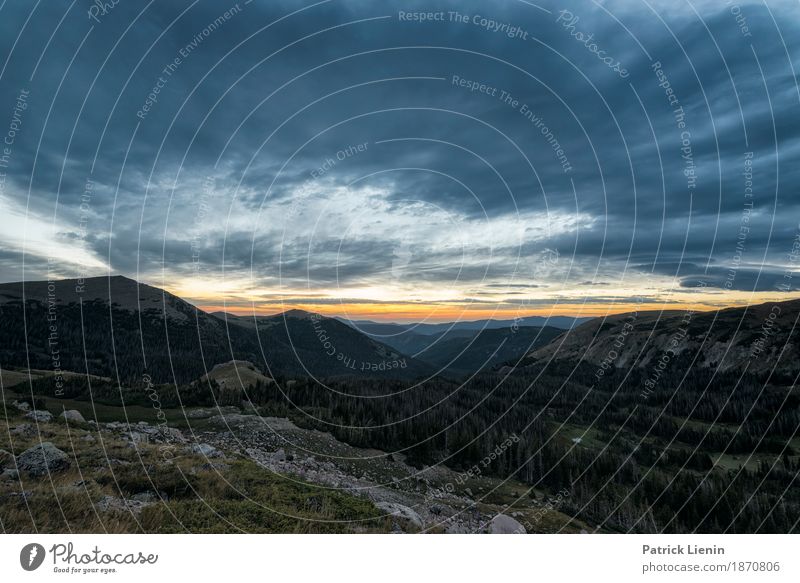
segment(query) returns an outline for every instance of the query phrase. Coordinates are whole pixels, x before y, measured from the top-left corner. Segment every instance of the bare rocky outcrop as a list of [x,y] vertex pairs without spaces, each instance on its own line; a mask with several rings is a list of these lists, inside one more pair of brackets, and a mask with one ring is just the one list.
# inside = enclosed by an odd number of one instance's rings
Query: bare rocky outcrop
[[68,455],[56,447],[50,442],[44,442],[25,451],[17,457],[17,465],[19,470],[35,477],[43,476],[49,473],[55,473],[67,470],[70,466],[70,461]]

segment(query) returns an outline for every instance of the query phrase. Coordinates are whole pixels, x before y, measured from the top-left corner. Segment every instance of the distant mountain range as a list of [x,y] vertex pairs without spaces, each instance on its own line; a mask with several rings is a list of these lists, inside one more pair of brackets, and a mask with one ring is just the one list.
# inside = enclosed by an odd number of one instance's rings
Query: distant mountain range
[[281,377],[421,379],[439,374],[454,377],[501,368],[502,364],[527,366],[548,362],[586,363],[598,366],[653,368],[669,351],[669,360],[724,370],[740,370],[746,363],[752,373],[776,366],[779,373],[797,370],[798,345],[793,333],[800,310],[800,300],[704,313],[680,312],[644,312],[592,319],[528,317],[521,320],[485,320],[436,324],[402,324],[342,320],[298,310],[262,317],[208,313],[163,290],[120,276],[85,279],[0,284],[0,364],[3,368],[64,370],[135,382],[148,374],[155,382],[185,384],[199,379],[215,366],[235,360],[253,362],[266,377]]
[[436,372],[430,365],[412,359],[334,319],[295,310],[269,317],[252,318],[210,314],[163,290],[120,276],[85,279],[0,284],[0,366],[9,367],[77,371],[129,381],[140,380],[146,374],[156,382],[187,383],[200,377],[216,365],[235,360],[255,362],[269,377],[282,376],[419,378]]
[[[401,379],[425,378],[437,374],[462,375],[515,360],[552,339],[560,332],[559,327],[570,327],[582,321],[567,317],[508,320],[403,325],[368,322],[347,322],[299,310],[266,317],[238,316],[222,312],[208,313],[166,291],[120,276],[0,284],[0,364],[4,367],[66,370],[135,382],[146,374],[156,382],[183,384],[198,379],[215,366],[234,360],[252,361],[268,376],[333,378],[350,376]],[[558,325],[539,327],[529,324],[546,322]]]
[[[566,316],[553,316],[549,317],[537,316],[529,316],[517,319],[489,319],[440,323],[427,323],[423,322],[406,324],[377,322],[368,320],[353,320],[340,318],[340,320],[367,334],[389,338],[407,333],[426,336],[456,331],[479,331],[489,329],[501,329],[516,326],[550,327],[567,330],[593,319],[591,318],[577,318]],[[389,343],[388,339],[383,341]]]
[[414,357],[440,369],[456,375],[464,375],[479,371],[490,370],[504,363],[514,364],[527,353],[536,347],[545,346],[564,331],[553,327],[522,326],[514,328],[487,329],[478,331],[456,331],[469,332],[470,336],[460,336],[447,333],[436,336],[437,340],[419,352],[412,353]]
[[[453,372],[468,372],[488,368],[497,363],[512,360],[551,340],[556,334],[591,320],[587,318],[576,318],[565,316],[542,317],[532,316],[511,320],[507,319],[495,320],[490,319],[441,323],[417,323],[405,324],[376,322],[367,320],[340,319],[357,330],[404,353],[439,367],[444,367]],[[458,362],[450,363],[456,357]]]

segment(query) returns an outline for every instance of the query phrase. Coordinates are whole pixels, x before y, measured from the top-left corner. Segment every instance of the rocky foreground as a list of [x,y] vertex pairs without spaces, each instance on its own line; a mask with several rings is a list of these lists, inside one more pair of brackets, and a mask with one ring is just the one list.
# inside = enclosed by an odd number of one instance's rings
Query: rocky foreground
[[[405,463],[403,454],[355,448],[339,441],[327,433],[300,428],[287,419],[244,414],[237,408],[187,410],[188,427],[180,429],[163,424],[85,421],[78,411],[64,411],[58,418],[43,410],[33,411],[26,402],[7,407],[5,435],[8,443],[0,443],[0,517],[4,531],[38,531],[198,532],[422,532],[477,533],[577,532],[586,527],[558,511],[566,498],[532,491],[519,482],[454,472],[443,466],[415,468]],[[49,502],[50,510],[60,506],[63,520],[44,519],[37,522],[34,509]],[[92,518],[71,520],[63,506],[76,505],[76,514]]]

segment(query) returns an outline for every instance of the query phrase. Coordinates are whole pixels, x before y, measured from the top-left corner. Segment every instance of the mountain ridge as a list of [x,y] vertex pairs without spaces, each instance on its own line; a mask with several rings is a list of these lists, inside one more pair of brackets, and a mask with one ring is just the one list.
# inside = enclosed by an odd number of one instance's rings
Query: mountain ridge
[[630,312],[592,320],[558,336],[551,343],[528,354],[528,361],[581,361],[600,366],[605,362],[617,368],[653,366],[660,359],[687,358],[704,368],[718,368],[724,371],[742,369],[746,363],[752,372],[769,370],[773,363],[778,371],[794,370],[791,359],[797,357],[799,341],[793,336],[800,313],[800,299],[791,299],[779,302],[770,302],[742,307],[731,307],[709,312],[683,311],[650,311]]
[[210,314],[169,292],[122,276],[104,277],[0,284],[0,365],[14,367],[51,369],[57,364],[60,369],[87,372],[100,376],[119,377],[130,382],[142,379],[145,374],[157,382],[187,383],[203,375],[214,365],[236,360],[258,363],[267,375],[331,377],[370,376],[393,378],[417,378],[435,373],[430,367],[354,330],[337,320],[301,311],[290,311],[283,315],[261,318],[249,323],[246,318],[223,318]]

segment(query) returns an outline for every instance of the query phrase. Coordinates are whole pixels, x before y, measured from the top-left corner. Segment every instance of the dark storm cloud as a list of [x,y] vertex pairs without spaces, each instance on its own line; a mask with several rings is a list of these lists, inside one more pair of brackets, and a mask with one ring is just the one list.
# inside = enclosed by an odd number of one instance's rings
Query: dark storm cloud
[[[95,21],[88,18],[89,2],[37,8],[22,31],[33,5],[8,1],[0,12],[0,61],[6,61],[0,90],[0,120],[10,119],[15,98],[23,88],[31,94],[1,193],[8,205],[56,218],[60,232],[77,233],[82,219],[89,233],[71,239],[120,272],[193,271],[193,252],[205,271],[251,270],[269,282],[278,277],[320,285],[356,283],[397,274],[399,224],[392,222],[391,206],[417,200],[468,223],[511,216],[581,216],[593,220],[515,245],[491,245],[492,262],[460,266],[463,250],[414,246],[405,249],[404,277],[430,282],[491,283],[515,274],[520,252],[525,270],[543,248],[557,249],[562,259],[555,281],[569,268],[573,286],[595,278],[596,270],[609,285],[620,273],[672,275],[688,286],[702,276],[708,285],[725,288],[725,275],[739,250],[746,263],[783,264],[797,233],[800,173],[800,98],[791,67],[800,67],[800,31],[796,9],[783,4],[741,3],[748,29],[744,32],[724,2],[681,4],[627,1],[540,3],[544,11],[524,1],[498,2],[329,2],[316,6],[291,2],[159,2],[150,7],[123,1]],[[348,185],[357,193],[380,191],[386,211],[370,215],[385,231],[358,231],[342,245],[334,234],[314,238],[309,225],[292,219],[319,198]],[[732,289],[771,289],[774,277],[741,268]],[[2,279],[21,279],[17,249],[2,256]],[[401,13],[443,11],[446,22],[401,21]],[[598,58],[599,49],[627,73],[623,76]],[[454,80],[454,76],[485,86],[476,92]],[[450,20],[449,10],[466,16],[466,22]],[[41,274],[41,257],[28,265]],[[87,179],[96,185],[87,203]],[[503,32],[519,26],[515,39]],[[478,243],[469,250],[482,258]]]

